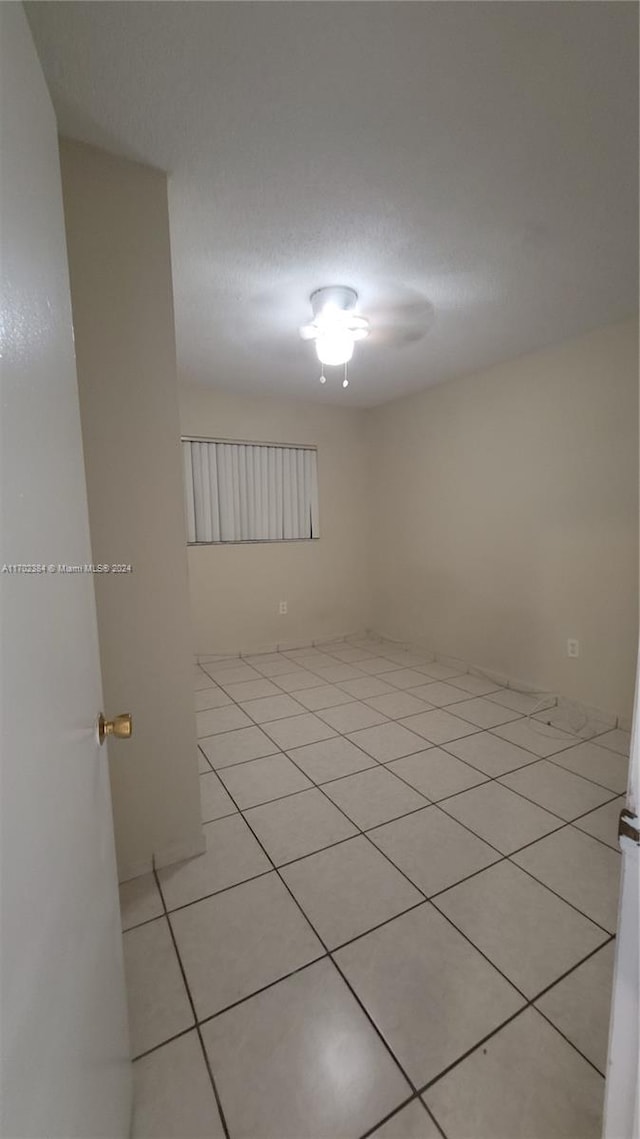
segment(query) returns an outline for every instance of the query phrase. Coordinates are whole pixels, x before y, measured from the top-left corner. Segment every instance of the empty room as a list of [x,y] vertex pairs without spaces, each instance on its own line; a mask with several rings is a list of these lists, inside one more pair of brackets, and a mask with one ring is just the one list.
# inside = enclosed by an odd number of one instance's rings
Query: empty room
[[638,626],[638,6],[633,2],[326,0],[15,2],[0,2],[2,351],[2,1139],[640,1139],[640,746],[636,726]]

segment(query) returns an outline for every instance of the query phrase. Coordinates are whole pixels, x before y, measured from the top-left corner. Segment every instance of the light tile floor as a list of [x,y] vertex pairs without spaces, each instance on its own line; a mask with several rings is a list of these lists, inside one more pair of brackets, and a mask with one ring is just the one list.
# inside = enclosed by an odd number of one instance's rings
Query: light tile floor
[[607,726],[590,741],[535,718],[542,702],[413,651],[366,638],[245,658],[212,658],[194,669],[205,854],[122,885],[121,900],[135,1078],[134,1139],[500,1139],[596,1139],[600,1134],[619,869],[616,829],[626,776],[629,735]]

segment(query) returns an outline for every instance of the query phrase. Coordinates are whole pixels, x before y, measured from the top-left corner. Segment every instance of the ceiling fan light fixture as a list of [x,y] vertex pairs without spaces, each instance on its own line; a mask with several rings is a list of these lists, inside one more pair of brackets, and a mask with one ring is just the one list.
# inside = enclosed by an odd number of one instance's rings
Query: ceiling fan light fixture
[[337,366],[345,364],[352,359],[355,341],[364,339],[369,334],[369,322],[365,317],[355,313],[355,307],[358,299],[355,290],[344,286],[332,286],[316,290],[310,297],[314,319],[311,323],[303,325],[299,330],[301,338],[305,340],[315,340],[317,356],[321,363],[328,366]]

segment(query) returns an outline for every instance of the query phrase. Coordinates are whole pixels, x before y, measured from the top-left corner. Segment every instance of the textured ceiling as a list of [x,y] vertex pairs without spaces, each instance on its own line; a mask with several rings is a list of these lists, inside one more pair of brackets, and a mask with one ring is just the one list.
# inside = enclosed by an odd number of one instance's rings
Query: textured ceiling
[[[624,3],[44,3],[26,5],[63,133],[168,170],[179,368],[182,378],[249,392],[292,394],[368,406],[521,354],[628,315],[637,308],[637,5]],[[362,311],[381,315],[386,304],[410,303],[420,314],[424,336],[400,347],[383,345],[377,336],[357,347],[347,393],[334,377],[322,388],[313,347],[297,339],[297,327],[311,315],[306,298],[315,287],[331,283],[351,284],[359,291]]]

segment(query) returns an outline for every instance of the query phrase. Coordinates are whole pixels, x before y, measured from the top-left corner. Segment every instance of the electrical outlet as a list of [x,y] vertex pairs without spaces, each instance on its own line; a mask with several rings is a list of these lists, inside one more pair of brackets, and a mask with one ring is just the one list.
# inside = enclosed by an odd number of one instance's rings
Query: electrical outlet
[[279,611],[280,615],[286,615],[287,613],[287,601],[280,601],[279,606]]
[[577,639],[573,639],[569,638],[567,641],[567,656],[571,658],[575,658],[579,657],[579,642]]

